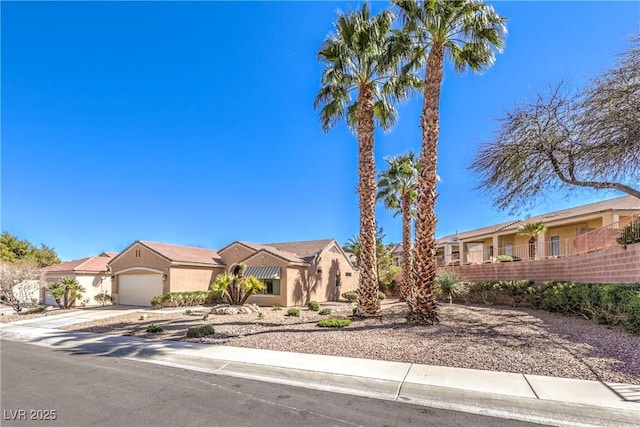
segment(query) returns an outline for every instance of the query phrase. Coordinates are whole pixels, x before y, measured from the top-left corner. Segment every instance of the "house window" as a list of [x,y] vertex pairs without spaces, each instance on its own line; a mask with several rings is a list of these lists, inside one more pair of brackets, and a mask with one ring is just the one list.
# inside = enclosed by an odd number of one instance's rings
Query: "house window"
[[280,279],[259,279],[265,286],[264,290],[255,294],[259,295],[280,295]]
[[513,244],[511,243],[505,243],[504,250],[504,255],[511,256],[513,255]]
[[494,255],[494,247],[491,245],[487,247],[488,253],[488,258],[492,258]]
[[558,236],[551,236],[550,241],[551,239],[551,256],[560,256],[560,237]]

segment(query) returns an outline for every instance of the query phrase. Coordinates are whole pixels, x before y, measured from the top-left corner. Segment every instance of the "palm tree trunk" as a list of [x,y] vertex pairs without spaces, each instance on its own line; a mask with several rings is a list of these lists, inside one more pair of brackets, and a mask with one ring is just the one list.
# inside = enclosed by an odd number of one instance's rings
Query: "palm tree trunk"
[[375,215],[376,191],[374,149],[374,95],[371,87],[367,85],[361,87],[357,103],[357,133],[359,149],[359,182],[358,187],[360,210],[361,267],[360,282],[360,297],[358,301],[358,315],[377,315],[380,310],[380,303],[378,295],[378,287],[376,249],[376,228]]
[[405,191],[402,195],[401,203],[402,215],[402,230],[403,268],[402,282],[400,288],[401,299],[405,301],[410,294],[413,276],[412,269],[411,234],[411,197],[409,192]]
[[419,163],[418,194],[416,224],[416,252],[414,286],[409,303],[410,312],[408,318],[409,322],[422,325],[439,323],[436,300],[434,294],[436,273],[435,250],[435,232],[437,219],[435,214],[437,171],[437,150],[439,134],[439,105],[443,70],[444,50],[442,45],[434,45],[428,57],[423,100],[423,113],[421,117],[422,137],[422,146]]

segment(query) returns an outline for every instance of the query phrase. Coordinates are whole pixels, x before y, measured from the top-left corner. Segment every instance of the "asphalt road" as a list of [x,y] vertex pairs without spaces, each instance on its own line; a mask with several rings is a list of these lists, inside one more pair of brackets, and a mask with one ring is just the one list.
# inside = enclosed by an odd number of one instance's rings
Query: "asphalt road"
[[242,379],[137,362],[115,357],[71,353],[38,346],[2,340],[0,344],[1,414],[0,425],[8,427],[13,426],[146,426],[384,426],[530,426],[534,424],[429,408],[401,403],[338,394]]

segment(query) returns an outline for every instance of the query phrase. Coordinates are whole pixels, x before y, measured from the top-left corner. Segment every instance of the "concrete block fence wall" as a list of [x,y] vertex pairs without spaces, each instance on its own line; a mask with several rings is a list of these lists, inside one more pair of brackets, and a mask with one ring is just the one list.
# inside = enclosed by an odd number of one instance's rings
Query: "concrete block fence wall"
[[640,242],[626,247],[618,246],[583,254],[562,258],[531,261],[524,261],[450,267],[441,267],[455,271],[464,281],[473,282],[532,279],[536,285],[541,285],[546,281],[552,280],[571,281],[585,283],[640,283]]

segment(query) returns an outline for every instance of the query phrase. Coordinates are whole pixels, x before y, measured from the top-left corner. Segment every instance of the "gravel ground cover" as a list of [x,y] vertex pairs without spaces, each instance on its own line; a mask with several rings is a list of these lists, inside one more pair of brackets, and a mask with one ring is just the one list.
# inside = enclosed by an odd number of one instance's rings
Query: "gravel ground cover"
[[[300,317],[286,316],[286,309],[275,311],[268,307],[262,308],[262,314],[222,315],[209,314],[204,321],[204,314],[209,312],[208,308],[193,309],[188,315],[185,308],[169,313],[149,311],[145,320],[140,313],[124,315],[102,320],[68,326],[64,329],[116,335],[125,335],[149,338],[199,342],[211,344],[341,356],[551,376],[632,384],[640,384],[640,337],[618,329],[610,329],[579,317],[569,317],[532,309],[515,309],[500,306],[440,305],[440,325],[429,327],[408,326],[405,320],[406,304],[387,300],[383,303],[383,315],[379,318],[355,319],[351,325],[342,329],[318,328],[315,323],[325,317],[301,307]],[[216,329],[213,336],[196,339],[186,339],[187,328],[209,322]],[[320,306],[333,308],[333,316],[350,316],[352,308],[348,303],[327,303]],[[163,333],[146,334],[146,327],[152,323],[162,325]]]
[[4,314],[0,315],[0,323],[8,323],[17,321],[43,317],[50,316],[56,316],[54,315],[69,313],[73,311],[77,311],[79,309],[72,309],[74,308],[65,310],[61,309],[49,309],[45,312],[29,314],[18,314],[14,312],[10,312],[9,314]]

